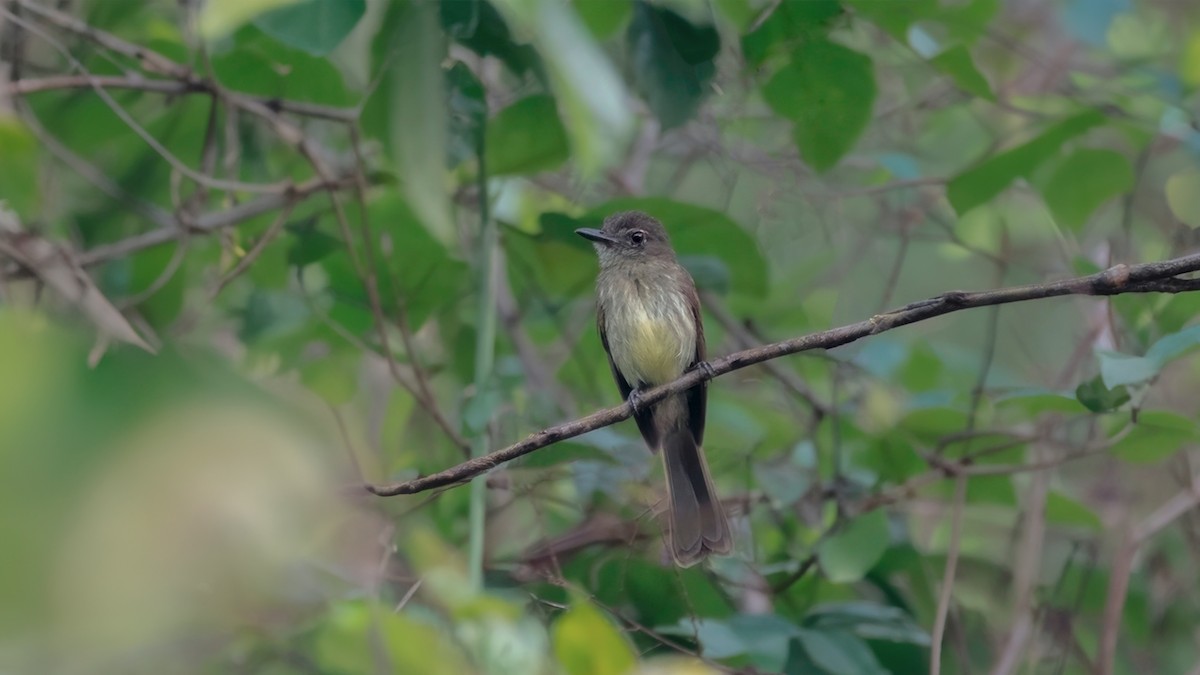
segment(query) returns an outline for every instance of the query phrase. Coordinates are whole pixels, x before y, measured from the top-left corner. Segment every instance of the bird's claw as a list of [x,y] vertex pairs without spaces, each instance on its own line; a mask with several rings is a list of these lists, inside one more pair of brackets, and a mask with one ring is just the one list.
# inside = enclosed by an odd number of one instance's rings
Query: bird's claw
[[692,368],[703,372],[706,380],[714,379],[717,375],[711,364],[702,360],[697,362]]
[[641,396],[642,392],[641,389],[632,389],[628,395],[627,400],[633,414],[638,414],[641,409]]

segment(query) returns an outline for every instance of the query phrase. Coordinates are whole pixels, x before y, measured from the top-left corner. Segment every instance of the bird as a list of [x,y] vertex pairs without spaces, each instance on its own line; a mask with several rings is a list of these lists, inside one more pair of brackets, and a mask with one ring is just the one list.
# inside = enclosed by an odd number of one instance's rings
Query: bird
[[597,328],[617,387],[632,409],[638,429],[650,450],[662,456],[666,477],[670,550],[676,565],[689,568],[712,554],[729,554],[732,549],[732,537],[728,521],[714,487],[703,449],[708,380],[649,405],[639,404],[640,392],[676,379],[691,369],[702,369],[713,375],[707,360],[700,301],[693,278],[677,258],[663,223],[641,211],[626,211],[605,217],[601,228],[579,228],[576,233],[592,242],[600,263],[596,286]]

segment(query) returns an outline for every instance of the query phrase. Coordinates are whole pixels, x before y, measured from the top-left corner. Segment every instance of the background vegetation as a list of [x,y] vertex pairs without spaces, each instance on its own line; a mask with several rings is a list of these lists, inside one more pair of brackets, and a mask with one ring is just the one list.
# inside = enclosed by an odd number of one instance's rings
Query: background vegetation
[[620,209],[641,208],[664,220],[703,292],[713,355],[855,321],[940,292],[1047,281],[1192,251],[1200,218],[1200,4],[1179,0],[193,0],[3,0],[0,16],[0,446],[0,669],[16,673],[702,673],[1200,673],[1200,526],[1197,451],[1197,294],[1070,297],[955,313],[828,352],[787,357],[717,379],[710,387],[708,453],[736,525],[736,555],[680,571],[664,556],[657,518],[661,472],[628,422],[550,446],[464,486],[386,499],[360,487],[430,473],[618,401],[592,320],[593,252],[571,231]]

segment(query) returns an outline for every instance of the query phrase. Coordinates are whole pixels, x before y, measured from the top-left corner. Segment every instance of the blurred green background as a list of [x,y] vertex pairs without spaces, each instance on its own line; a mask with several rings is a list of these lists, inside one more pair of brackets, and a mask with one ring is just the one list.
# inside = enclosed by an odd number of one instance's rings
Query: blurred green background
[[736,530],[736,554],[684,571],[672,566],[660,540],[661,471],[628,421],[563,442],[501,467],[475,483],[410,496],[373,498],[360,487],[428,474],[619,401],[593,322],[594,253],[572,231],[621,209],[643,209],[662,220],[702,291],[711,356],[852,322],[944,291],[1043,282],[1192,252],[1200,225],[1200,4],[1181,0],[77,0],[1,0],[0,5],[0,607],[0,671],[8,673],[821,673],[1200,673],[1200,513],[1161,507],[1193,503],[1200,375],[1191,354],[1200,294],[1069,297],[955,313],[825,353],[806,353],[726,375],[710,385],[707,451]]

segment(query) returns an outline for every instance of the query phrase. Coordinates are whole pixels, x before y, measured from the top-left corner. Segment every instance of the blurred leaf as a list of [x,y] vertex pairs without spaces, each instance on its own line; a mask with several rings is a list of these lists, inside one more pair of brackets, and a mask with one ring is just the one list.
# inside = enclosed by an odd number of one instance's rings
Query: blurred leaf
[[183,309],[188,283],[187,273],[189,262],[197,258],[182,253],[183,257],[176,259],[181,253],[178,248],[182,243],[144,250],[132,256],[132,274],[130,280],[130,295],[143,296],[137,307],[143,318],[153,327],[162,328],[173,322]]
[[340,352],[325,358],[320,358],[303,365],[300,369],[302,382],[311,390],[316,393],[332,406],[337,406],[350,402],[358,390],[358,373],[360,354],[353,352]]
[[311,218],[285,225],[285,230],[293,237],[293,242],[287,251],[287,263],[292,266],[302,267],[319,261],[343,246],[341,240],[318,229],[316,218]]
[[742,52],[750,65],[757,66],[773,53],[793,50],[798,41],[826,34],[831,27],[834,19],[842,15],[843,11],[838,0],[810,0],[805,2],[782,2],[768,8],[770,15],[759,22],[756,28],[742,38]]
[[1166,193],[1167,201],[1173,214],[1183,223],[1193,228],[1200,228],[1200,171],[1190,170],[1185,170],[1171,176],[1166,182]]
[[1097,413],[1108,412],[1116,409],[1130,401],[1130,394],[1124,385],[1110,389],[1105,386],[1102,376],[1097,376],[1080,384],[1076,390],[1076,398],[1089,410]]
[[366,12],[366,0],[301,0],[265,13],[254,20],[255,25],[271,36],[290,46],[303,50],[315,56],[322,56],[334,50],[354,28]]
[[822,671],[831,675],[886,675],[890,672],[881,666],[868,645],[860,639],[847,632],[800,629],[797,639],[813,663],[820,667]]
[[201,36],[211,41],[231,33],[246,23],[267,12],[292,5],[303,0],[210,0],[204,4],[199,16],[199,24]]
[[635,655],[623,634],[591,604],[579,597],[572,605],[555,623],[552,630],[554,653],[567,675],[627,675],[636,665]]
[[569,150],[566,132],[559,119],[556,103],[552,96],[538,94],[524,98],[498,112],[496,116],[488,122],[486,136],[486,160],[489,174],[496,176],[510,174],[534,173],[556,168],[569,158]]
[[[379,264],[390,269],[405,307],[409,324],[415,332],[436,309],[456,303],[467,280],[467,264],[451,257],[446,248],[429,233],[406,203],[392,194],[374,200],[369,208],[371,222],[390,236],[392,249]],[[382,292],[388,293],[392,290],[385,287]],[[376,248],[377,255],[386,255]],[[380,284],[386,284],[387,279],[381,279]]]
[[1129,462],[1157,462],[1172,456],[1187,443],[1196,441],[1198,436],[1195,422],[1189,418],[1174,413],[1163,411],[1142,411],[1138,415],[1131,431],[1113,446],[1112,455]]
[[823,604],[809,611],[804,617],[804,626],[828,631],[835,630],[850,632],[863,639],[907,643],[924,646],[930,645],[930,637],[914,620],[910,615],[901,608],[877,603],[861,601],[857,602],[843,602]]
[[1154,378],[1171,361],[1186,353],[1200,343],[1200,325],[1194,325],[1177,332],[1163,337],[1150,347],[1144,356],[1135,356],[1107,351],[1097,351],[1105,386],[1111,389],[1123,385],[1138,384]]
[[1099,516],[1090,508],[1057,490],[1052,490],[1047,495],[1045,510],[1045,516],[1048,523],[1081,528],[1098,532],[1103,530],[1102,522]]
[[445,163],[448,125],[444,105],[442,61],[447,49],[436,16],[437,7],[431,3],[415,3],[408,6],[401,17],[394,36],[396,57],[390,68],[391,149],[406,197],[426,228],[445,246],[455,242],[454,225],[449,206]]
[[581,226],[596,226],[606,216],[626,210],[638,210],[643,211],[662,221],[669,231],[673,246],[681,257],[686,256],[692,259],[710,256],[721,260],[729,268],[732,291],[761,297],[767,290],[767,265],[753,237],[724,214],[707,208],[656,197],[614,199],[594,208],[583,218],[571,223],[570,230],[563,226],[562,233],[580,242],[575,246],[582,246],[586,243],[573,233],[573,228]]
[[514,41],[506,21],[491,3],[486,0],[439,0],[439,13],[441,25],[449,37],[481,56],[495,56],[512,71],[519,75],[531,70],[541,70],[537,54],[529,45],[518,44]]
[[713,255],[701,256],[688,255],[690,256],[679,256],[679,261],[688,271],[692,276],[699,290],[710,290],[719,294],[728,293],[731,287],[731,274],[729,268],[722,260]]
[[1101,111],[1093,109],[1078,114],[1056,124],[1033,139],[1012,149],[999,153],[956,176],[947,186],[947,197],[959,216],[997,196],[1015,180],[1020,177],[1027,177],[1044,162],[1054,156],[1066,142],[1105,122],[1106,118]]
[[534,36],[540,53],[544,58],[555,96],[558,101],[569,136],[576,165],[586,178],[618,159],[619,150],[634,127],[632,113],[625,103],[625,91],[619,77],[570,6],[561,0],[502,0],[502,4],[530,35]]
[[663,633],[688,637],[696,634],[708,658],[723,659],[744,655],[757,667],[770,672],[779,672],[787,658],[789,640],[797,635],[800,629],[782,617],[770,614],[760,615],[737,614],[727,619],[704,618],[694,623],[692,619],[683,619],[678,625],[658,629]]
[[719,36],[714,26],[695,26],[674,11],[638,0],[634,6],[634,15],[626,33],[626,43],[633,69],[632,76],[637,89],[661,123],[664,130],[679,126],[691,118],[709,90],[709,84],[715,72],[714,60],[720,48]]
[[939,0],[909,0],[899,3],[874,0],[846,0],[846,4],[853,8],[855,12],[871,21],[887,32],[895,39],[907,45],[907,33],[909,26],[918,20],[931,17],[939,11]]
[[417,673],[433,675],[467,675],[476,672],[449,640],[444,631],[419,622],[406,615],[392,612],[390,608],[355,601],[336,604],[316,633],[315,658],[322,669],[345,675],[376,672]]
[[1062,161],[1046,183],[1042,191],[1045,200],[1056,220],[1065,227],[1077,231],[1081,229],[1093,212],[1108,200],[1131,189],[1134,183],[1133,169],[1126,157],[1114,151],[1097,149],[1079,149]]
[[794,138],[804,160],[820,172],[831,168],[850,150],[871,119],[876,88],[871,60],[865,55],[829,41],[814,40],[803,43],[792,53],[791,60],[763,86],[763,96],[774,111],[794,123]]
[[890,544],[890,537],[886,514],[881,510],[875,510],[851,520],[844,528],[821,541],[817,548],[818,560],[826,577],[833,583],[849,583],[861,579],[879,560]]
[[633,0],[574,0],[573,4],[582,21],[596,38],[603,40],[612,36],[628,21],[633,12]]
[[969,93],[989,101],[995,101],[995,96],[987,80],[977,68],[969,50],[964,45],[956,45],[942,52],[930,59],[932,65],[950,76],[958,87]]
[[[339,72],[328,60],[282,44],[254,25],[249,25],[235,34],[232,49],[216,52],[211,57],[214,74],[223,86],[235,91],[271,98],[282,98],[331,105],[349,105],[352,101]],[[203,133],[203,124],[197,126],[197,133]],[[202,117],[196,121],[203,123],[206,119]]]
[[6,206],[24,221],[34,216],[40,200],[40,192],[38,182],[38,142],[30,132],[14,117],[0,114],[0,207]]

